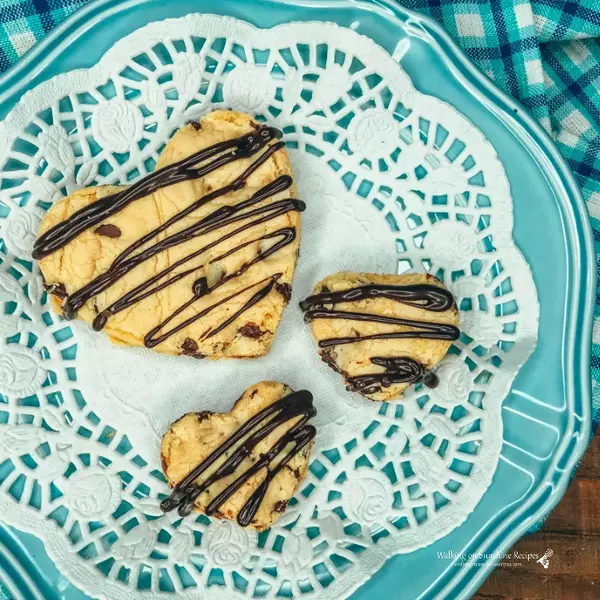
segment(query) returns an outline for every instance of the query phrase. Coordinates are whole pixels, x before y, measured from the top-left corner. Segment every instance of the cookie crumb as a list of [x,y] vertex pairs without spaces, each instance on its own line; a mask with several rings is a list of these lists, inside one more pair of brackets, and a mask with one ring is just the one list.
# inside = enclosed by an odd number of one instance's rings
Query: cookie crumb
[[243,336],[248,337],[254,339],[261,337],[264,333],[256,323],[250,322],[239,329],[239,333]]
[[113,224],[104,224],[94,230],[94,233],[110,238],[119,238],[122,233],[120,228]]

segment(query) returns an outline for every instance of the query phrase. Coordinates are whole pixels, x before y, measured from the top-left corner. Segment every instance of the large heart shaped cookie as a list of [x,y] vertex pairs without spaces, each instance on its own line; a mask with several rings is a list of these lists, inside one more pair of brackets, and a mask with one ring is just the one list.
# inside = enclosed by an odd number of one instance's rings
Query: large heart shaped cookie
[[349,390],[358,392],[373,400],[382,401],[398,397],[410,384],[422,382],[429,387],[437,386],[437,378],[431,371],[446,354],[452,342],[459,337],[458,322],[458,311],[452,296],[436,278],[427,274],[384,275],[341,272],[325,278],[317,284],[312,295],[300,304],[319,346],[322,359],[345,378]]
[[289,501],[306,475],[315,431],[307,422],[316,413],[312,403],[312,395],[306,391],[294,392],[284,384],[271,381],[258,383],[246,390],[229,413],[189,413],[174,423],[163,437],[161,448],[163,470],[170,485],[175,487],[172,493],[160,506],[166,511],[177,508],[183,517],[193,510],[237,522],[261,531],[271,526],[284,512]]
[[196,123],[184,127],[173,136],[162,153],[155,172],[130,187],[100,187],[83,189],[60,201],[45,216],[34,251],[55,306],[69,318],[76,316],[105,331],[114,343],[132,346],[146,346],[162,352],[203,357],[257,357],[268,351],[290,293],[299,244],[301,201],[296,200],[290,162],[277,129],[259,125],[243,113],[217,110]]

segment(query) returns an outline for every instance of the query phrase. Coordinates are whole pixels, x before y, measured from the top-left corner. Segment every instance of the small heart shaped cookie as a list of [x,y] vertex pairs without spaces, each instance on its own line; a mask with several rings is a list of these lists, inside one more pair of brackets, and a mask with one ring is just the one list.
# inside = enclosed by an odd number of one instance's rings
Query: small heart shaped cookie
[[267,353],[290,294],[300,238],[300,213],[305,205],[296,199],[290,162],[277,129],[260,125],[244,113],[217,110],[196,123],[185,126],[172,137],[159,158],[156,171],[129,187],[108,186],[83,189],[60,201],[45,216],[34,251],[56,308],[68,318],[78,317],[105,331],[116,344],[149,347],[161,352],[199,357],[256,357]]
[[344,376],[349,390],[358,392],[371,399],[381,401],[397,398],[409,385],[421,382],[430,387],[437,385],[437,378],[431,371],[445,356],[453,340],[459,339],[458,311],[452,295],[435,277],[427,274],[383,275],[341,272],[327,277],[318,283],[311,296],[300,304],[319,346],[322,359],[333,369]]
[[161,505],[164,512],[177,508],[183,517],[193,510],[217,517],[232,520],[260,531],[268,528],[283,514],[289,501],[306,475],[313,441],[316,431],[307,421],[316,414],[310,393],[306,391],[294,392],[284,384],[271,381],[256,384],[246,390],[229,413],[190,413],[173,423],[162,439],[161,455],[164,474],[174,491]]

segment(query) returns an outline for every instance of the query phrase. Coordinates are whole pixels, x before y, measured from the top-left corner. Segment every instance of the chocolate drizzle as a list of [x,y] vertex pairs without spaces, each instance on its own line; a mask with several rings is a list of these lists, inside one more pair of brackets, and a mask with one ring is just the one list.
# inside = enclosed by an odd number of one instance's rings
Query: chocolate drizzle
[[389,299],[409,305],[435,312],[443,312],[451,308],[455,304],[452,294],[444,288],[427,284],[404,285],[404,286],[370,284],[337,292],[326,291],[309,297],[300,304],[301,309],[306,311],[312,306],[317,306],[370,299],[383,298]]
[[367,322],[374,322],[411,327],[408,331],[393,332],[371,335],[340,338],[333,338],[320,341],[319,346],[323,348],[331,346],[358,342],[366,340],[381,339],[395,339],[412,338],[448,340],[452,341],[458,339],[460,333],[457,328],[451,325],[411,320],[357,312],[341,311],[330,309],[321,308],[308,310],[305,314],[305,320],[308,322],[315,319],[343,319]]
[[384,367],[385,371],[381,373],[350,377],[347,380],[352,390],[361,392],[365,394],[371,394],[380,391],[381,387],[388,387],[393,384],[402,383],[415,383],[424,382],[427,387],[436,387],[440,381],[435,374],[427,371],[423,365],[413,359],[406,357],[374,357],[370,359],[373,364]]
[[[67,219],[50,229],[36,240],[32,254],[33,258],[38,260],[63,247],[83,232],[123,209],[133,201],[149,195],[159,189],[181,182],[202,177],[225,165],[242,158],[250,157],[263,148],[273,139],[281,139],[282,132],[272,127],[262,127],[257,131],[213,145],[179,161],[156,171],[122,191],[103,198],[77,211]],[[218,155],[214,161],[200,167],[194,166]]]
[[[220,492],[207,506],[204,512],[209,516],[216,513],[223,504],[251,477],[266,468],[266,473],[263,480],[250,496],[238,514],[237,520],[240,525],[245,526],[249,525],[256,514],[272,480],[292,459],[309,444],[316,434],[314,426],[307,424],[308,420],[316,415],[311,393],[305,390],[292,393],[265,408],[253,416],[206,458],[181,481],[175,487],[170,495],[159,505],[165,513],[177,508],[180,515],[185,516],[190,514],[198,497],[213,485],[224,478],[234,474],[244,459],[248,457],[255,447],[281,425],[294,419],[298,419],[269,450],[260,454],[259,458]],[[196,481],[222,457],[222,463],[201,482]]]
[[57,284],[44,284],[44,288],[45,288],[47,292],[53,295],[60,300],[65,299],[68,295],[65,286],[61,282]]
[[[319,341],[319,348],[330,348],[335,346],[373,340],[402,339],[430,339],[454,341],[460,336],[460,331],[453,325],[399,318],[370,313],[339,310],[334,305],[369,299],[385,298],[411,306],[433,312],[444,312],[454,307],[454,300],[451,293],[444,288],[427,284],[408,285],[402,286],[372,284],[332,293],[328,288],[319,294],[313,295],[300,303],[300,307],[305,313],[305,321],[309,322],[315,319],[339,319],[401,326],[408,329],[376,334],[323,339]],[[373,394],[393,384],[422,382],[429,387],[436,387],[438,383],[437,377],[418,362],[408,357],[371,357],[370,362],[384,368],[383,372],[347,378],[350,389],[366,394]],[[328,362],[335,361],[331,358],[327,358]]]
[[[208,295],[227,282],[240,276],[257,263],[264,260],[296,239],[296,229],[286,227],[243,242],[205,263],[185,269],[185,264],[235,236],[292,211],[304,211],[305,205],[302,201],[289,198],[262,205],[263,201],[290,188],[294,181],[286,174],[265,185],[250,198],[233,205],[222,206],[185,228],[160,239],[160,234],[198,209],[225,195],[242,189],[247,179],[276,152],[284,147],[279,130],[269,127],[260,127],[255,131],[237,138],[216,144],[178,162],[158,170],[125,190],[101,199],[78,211],[40,237],[34,247],[34,258],[41,258],[63,247],[84,231],[113,215],[135,200],[148,195],[164,187],[183,181],[202,177],[233,161],[258,155],[248,168],[231,182],[205,195],[130,245],[115,258],[109,269],[66,298],[62,308],[66,319],[72,319],[88,301],[112,286],[136,267],[160,253],[179,245],[240,222],[240,226],[175,262],[129,291],[97,315],[93,322],[94,330],[101,330],[110,317],[186,277],[254,244],[273,243],[233,273],[227,274],[210,286],[205,276],[197,279],[192,287],[191,297],[144,337],[146,347],[153,347],[198,319],[245,292],[255,292],[242,308],[213,330],[205,333],[201,340],[214,336],[269,293],[282,274],[278,273],[267,279],[255,283],[204,309],[182,323],[165,331],[165,327],[199,299]],[[106,225],[101,225],[96,232],[105,234]]]

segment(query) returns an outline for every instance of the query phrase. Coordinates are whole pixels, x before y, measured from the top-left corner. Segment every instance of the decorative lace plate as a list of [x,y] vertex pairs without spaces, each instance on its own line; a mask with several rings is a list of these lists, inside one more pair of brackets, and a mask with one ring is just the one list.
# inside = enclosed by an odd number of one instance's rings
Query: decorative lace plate
[[[329,23],[290,23],[265,31],[233,18],[197,14],[147,25],[118,42],[94,68],[61,74],[26,93],[0,126],[1,201],[7,208],[1,227],[0,282],[1,319],[0,394],[0,513],[5,521],[38,536],[64,576],[89,594],[113,600],[167,597],[173,590],[182,598],[294,597],[345,598],[391,556],[425,547],[458,527],[471,513],[490,484],[502,446],[501,406],[514,378],[536,344],[539,307],[530,269],[512,240],[513,208],[507,176],[490,142],[452,106],[416,91],[398,61],[406,48],[400,43],[393,57],[365,36]],[[161,149],[175,128],[219,106],[247,111],[283,130],[297,176],[300,197],[307,201],[301,256],[291,300],[270,355],[257,361],[204,362],[161,356],[148,351],[115,348],[81,323],[61,321],[50,310],[37,265],[31,263],[31,248],[44,210],[62,196],[86,185],[133,181],[153,169]],[[245,387],[265,378],[313,390],[318,410],[318,436],[309,476],[283,518],[269,531],[259,535],[227,522],[162,515],[157,505],[167,489],[159,471],[158,440],[170,422],[189,410],[226,410]],[[401,402],[376,404],[344,391],[342,381],[320,361],[296,303],[322,276],[340,269],[387,272],[428,271],[446,281],[460,305],[462,335],[439,368],[440,386],[434,390],[412,389]]]

